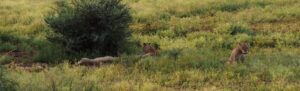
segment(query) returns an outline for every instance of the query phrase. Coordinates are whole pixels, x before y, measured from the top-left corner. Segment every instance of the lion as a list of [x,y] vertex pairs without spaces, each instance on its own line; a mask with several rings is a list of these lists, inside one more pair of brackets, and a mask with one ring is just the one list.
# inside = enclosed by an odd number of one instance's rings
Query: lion
[[244,62],[246,55],[247,54],[250,47],[248,43],[239,43],[237,47],[236,47],[232,50],[231,55],[228,60],[227,63],[229,64],[233,64],[231,63],[236,62],[239,61]]
[[31,72],[39,72],[44,70],[48,68],[47,64],[43,63],[38,63],[40,62],[34,63],[25,63],[14,61],[13,61],[5,66],[7,66],[7,67],[12,69],[24,71]]
[[154,56],[158,54],[158,52],[156,48],[150,45],[150,43],[143,43],[143,52],[144,52],[143,56]]
[[83,58],[74,65],[78,65],[91,66],[100,66],[107,63],[112,63],[115,59],[116,61],[116,57],[108,56],[104,56],[106,57],[99,57],[92,59],[87,58]]

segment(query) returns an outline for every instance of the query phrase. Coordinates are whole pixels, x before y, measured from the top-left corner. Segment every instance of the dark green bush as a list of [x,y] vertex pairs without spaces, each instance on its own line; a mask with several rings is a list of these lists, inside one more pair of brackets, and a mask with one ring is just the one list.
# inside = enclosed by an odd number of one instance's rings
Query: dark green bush
[[0,32],[0,43],[11,42],[9,43],[15,44],[21,42],[20,38],[16,37],[16,35],[15,35],[10,32]]
[[10,63],[13,59],[12,57],[4,55],[0,56],[0,65],[6,64]]
[[52,28],[53,32],[52,36],[48,36],[48,39],[53,42],[62,44],[68,52],[73,53],[91,53],[95,52],[100,55],[117,55],[120,50],[121,45],[124,44],[125,39],[130,34],[127,30],[129,24],[131,20],[131,16],[129,12],[129,8],[125,5],[120,2],[120,0],[72,0],[72,2],[68,2],[68,0],[57,1],[58,8],[55,11],[56,13],[51,14],[45,18],[46,23]]
[[9,43],[1,43],[2,45],[0,47],[0,51],[2,52],[6,52],[10,51],[18,49],[16,48],[18,47]]
[[33,57],[34,61],[38,62],[49,63],[58,63],[58,61],[62,59],[64,56],[65,58],[65,56],[60,47],[54,44],[50,43],[46,41],[40,41],[36,40],[35,42],[34,40],[33,46],[34,44],[37,48],[36,52],[35,50],[35,55]]
[[21,40],[10,32],[0,32],[0,44],[1,42],[0,48],[0,52],[5,52],[15,50],[17,49],[16,43],[17,45]]

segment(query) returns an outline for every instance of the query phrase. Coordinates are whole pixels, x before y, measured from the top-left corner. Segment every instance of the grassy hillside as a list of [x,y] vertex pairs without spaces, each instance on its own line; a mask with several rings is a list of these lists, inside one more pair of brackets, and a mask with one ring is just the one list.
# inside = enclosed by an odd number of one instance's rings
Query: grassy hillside
[[[75,67],[62,61],[71,61],[75,59],[59,60],[64,57],[60,48],[46,40],[46,35],[50,33],[50,29],[43,20],[45,15],[54,7],[55,0],[1,0],[0,7],[0,50],[1,54],[0,62],[5,63],[16,60],[30,62],[42,62],[61,63],[63,64],[55,64],[47,70],[42,72],[28,72],[20,70],[7,69],[5,76],[18,84],[16,89],[20,91],[103,91],[174,91],[182,90],[185,91],[202,90],[206,91],[231,90],[261,91],[276,90],[290,90],[294,91],[300,89],[300,48],[300,1],[296,0],[124,0],[122,1],[130,6],[133,19],[130,29],[134,34],[128,40],[138,43],[154,43],[159,45],[160,49],[160,55],[155,57],[149,57],[141,59],[135,56],[141,53],[141,48],[135,45],[131,45],[116,63],[97,68]],[[244,64],[230,65],[226,65],[225,62],[230,55],[231,50],[237,43],[245,41],[251,43],[251,49]],[[3,54],[13,50],[17,50],[25,54],[20,57],[11,57]]]
[[[135,18],[135,22],[131,25],[133,31],[137,33],[134,37],[139,41],[148,42],[153,42],[161,44],[162,48],[170,47],[170,44],[174,44],[178,47],[178,44],[189,44],[188,47],[194,47],[197,45],[203,46],[207,44],[211,47],[218,46],[225,47],[236,42],[247,40],[253,43],[253,46],[263,47],[286,46],[299,46],[299,27],[297,28],[299,17],[299,10],[297,10],[299,3],[295,0],[288,0],[284,1],[280,0],[266,0],[262,1],[252,0],[225,0],[221,1],[201,0],[202,1],[192,0],[184,1],[180,0],[170,1],[166,0],[162,1],[153,1],[141,0],[137,2],[131,2],[129,3],[133,10],[133,14]],[[229,34],[233,31],[245,32],[249,35],[238,34],[233,36]],[[182,43],[182,41],[189,42],[187,43]],[[210,44],[206,42],[210,40]]]
[[[49,11],[54,5],[54,0],[45,1],[29,0],[1,0],[0,9],[0,40],[1,44],[0,47],[0,51],[2,54],[11,51],[15,51],[19,52],[24,55],[21,57],[22,61],[41,61],[43,62],[56,59],[54,58],[59,56],[57,55],[61,55],[59,48],[55,47],[56,46],[52,44],[47,41],[46,40],[45,36],[49,33],[49,29],[45,23],[43,18]],[[19,58],[15,58],[16,60]],[[49,57],[52,56],[54,57]]]

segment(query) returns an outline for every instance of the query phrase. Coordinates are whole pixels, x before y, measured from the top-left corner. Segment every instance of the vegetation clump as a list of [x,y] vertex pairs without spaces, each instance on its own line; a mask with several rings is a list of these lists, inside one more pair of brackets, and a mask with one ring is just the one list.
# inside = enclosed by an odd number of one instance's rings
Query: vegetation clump
[[72,2],[67,0],[64,0],[56,2],[57,8],[54,14],[49,15],[45,19],[46,23],[52,28],[53,32],[52,36],[48,36],[48,39],[53,42],[62,44],[68,52],[91,53],[96,53],[102,55],[117,55],[119,51],[121,46],[130,33],[127,31],[128,25],[131,20],[131,16],[129,12],[129,8],[124,4],[121,3],[121,0],[72,0]]

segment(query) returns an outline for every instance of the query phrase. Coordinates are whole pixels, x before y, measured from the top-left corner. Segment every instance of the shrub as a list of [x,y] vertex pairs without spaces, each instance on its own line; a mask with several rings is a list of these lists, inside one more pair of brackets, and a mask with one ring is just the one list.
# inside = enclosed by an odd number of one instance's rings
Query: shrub
[[0,51],[3,52],[11,51],[17,49],[17,46],[14,45],[20,42],[20,39],[14,35],[10,32],[0,32],[0,43],[1,43],[0,47]]
[[131,16],[129,13],[129,8],[125,5],[120,2],[120,0],[72,0],[72,4],[65,0],[57,2],[58,9],[55,10],[56,13],[48,15],[45,19],[46,23],[52,28],[53,32],[52,36],[48,36],[49,40],[55,43],[61,43],[69,53],[80,53],[84,52],[85,53],[96,52],[102,55],[116,55],[120,49],[120,47],[124,42],[126,38],[130,33],[127,31],[128,25],[131,20]]
[[15,44],[21,42],[20,38],[16,37],[16,35],[15,35],[11,32],[0,32],[0,43],[10,42],[11,43]]
[[0,45],[0,50],[1,52],[5,52],[15,50],[18,48],[16,46],[9,43],[2,43],[1,47]]
[[3,55],[5,56],[0,56],[0,65],[6,64],[11,62],[13,58],[9,56]]
[[[44,42],[40,42],[36,44],[39,46],[37,47],[39,47],[37,51],[36,50],[36,55],[33,56],[34,61],[48,63],[58,63],[58,60],[62,60],[60,59],[63,58],[65,56],[63,52],[62,51],[61,49],[60,51],[60,47],[50,43]],[[50,45],[52,46],[49,46]]]

